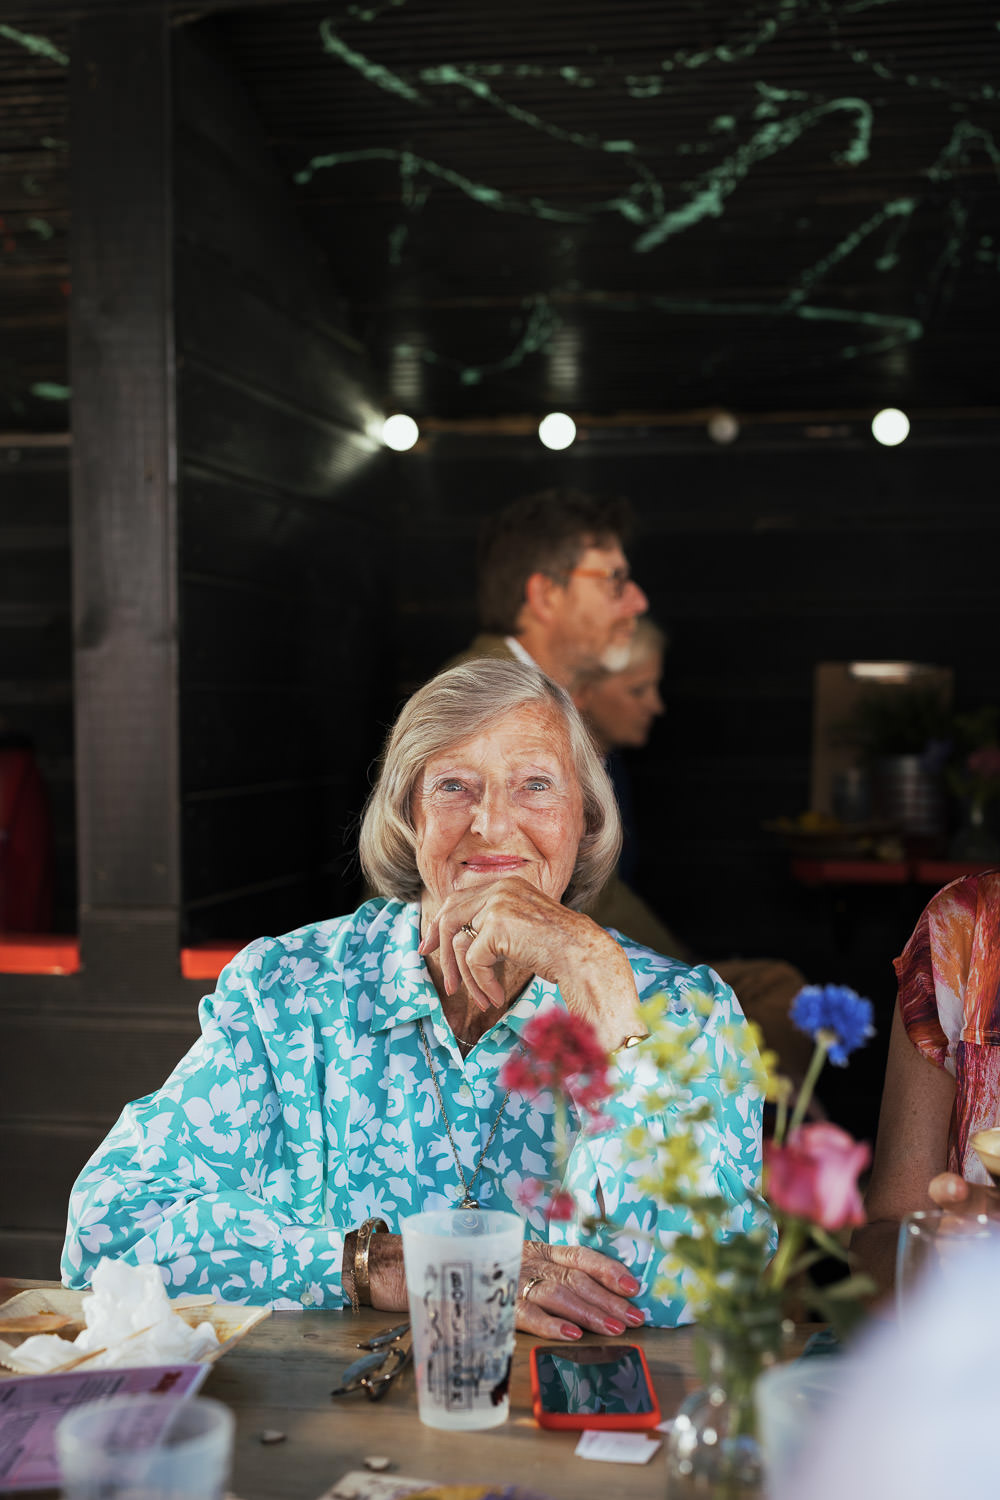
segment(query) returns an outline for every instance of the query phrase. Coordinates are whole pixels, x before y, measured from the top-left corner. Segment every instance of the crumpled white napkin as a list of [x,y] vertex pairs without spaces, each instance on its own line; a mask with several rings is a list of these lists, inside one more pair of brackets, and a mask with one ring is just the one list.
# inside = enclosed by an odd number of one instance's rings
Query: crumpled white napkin
[[193,1328],[172,1309],[160,1272],[155,1265],[134,1266],[105,1258],[96,1265],[92,1278],[92,1294],[83,1298],[80,1306],[86,1326],[73,1342],[55,1335],[36,1335],[26,1340],[15,1350],[18,1363],[33,1373],[51,1370],[93,1350],[104,1350],[86,1362],[89,1369],[198,1362],[220,1342],[211,1323],[205,1321]]

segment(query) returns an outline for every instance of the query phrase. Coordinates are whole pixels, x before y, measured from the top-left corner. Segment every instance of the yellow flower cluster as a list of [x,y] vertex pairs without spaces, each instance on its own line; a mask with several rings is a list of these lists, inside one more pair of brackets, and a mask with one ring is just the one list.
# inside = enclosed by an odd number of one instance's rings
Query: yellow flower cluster
[[646,1096],[646,1110],[650,1116],[669,1112],[670,1128],[662,1138],[643,1123],[630,1128],[625,1143],[637,1159],[649,1157],[651,1142],[656,1144],[656,1168],[643,1179],[643,1186],[662,1200],[686,1209],[691,1230],[678,1238],[663,1267],[668,1277],[681,1278],[688,1299],[696,1310],[718,1305],[727,1292],[743,1299],[747,1277],[757,1282],[770,1255],[770,1236],[767,1227],[739,1235],[740,1246],[718,1244],[719,1230],[724,1228],[728,1205],[713,1189],[711,1170],[705,1154],[703,1125],[712,1118],[715,1108],[700,1086],[711,1076],[729,1094],[755,1086],[766,1097],[784,1103],[789,1083],[776,1072],[776,1055],[764,1048],[760,1029],[751,1023],[734,1024],[718,1031],[731,1046],[726,1049],[729,1059],[720,1080],[702,1036],[702,1023],[717,1002],[711,990],[691,990],[684,995],[696,1016],[686,1028],[662,1025],[668,1001],[660,994],[643,1004],[643,1013],[652,1039],[645,1049],[657,1065],[661,1083]]

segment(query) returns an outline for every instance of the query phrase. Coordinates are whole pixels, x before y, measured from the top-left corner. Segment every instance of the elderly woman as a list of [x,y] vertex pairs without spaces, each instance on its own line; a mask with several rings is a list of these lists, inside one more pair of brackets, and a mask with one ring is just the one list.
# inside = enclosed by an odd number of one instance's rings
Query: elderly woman
[[[67,1283],[81,1287],[101,1254],[157,1264],[171,1288],[282,1306],[406,1305],[399,1222],[410,1213],[468,1203],[521,1212],[528,1218],[517,1326],[550,1339],[579,1338],[582,1329],[612,1335],[647,1321],[669,1325],[690,1317],[678,1282],[663,1280],[664,1245],[686,1222],[683,1213],[651,1198],[620,1140],[655,1078],[639,998],[665,991],[673,1026],[697,1021],[717,1072],[705,1086],[713,1117],[704,1124],[713,1189],[731,1203],[733,1230],[751,1226],[760,1155],[760,1104],[754,1092],[733,1096],[720,1083],[742,1018],[732,992],[707,969],[691,970],[608,934],[582,912],[614,865],[619,843],[618,811],[602,765],[568,696],[534,669],[512,661],[482,660],[441,673],[414,696],[393,728],[361,829],[361,858],[371,887],[386,893],[352,914],[252,943],[229,964],[201,1008],[202,1036],[158,1093],[129,1105],[73,1191],[63,1269]],[[579,1202],[631,1230],[584,1246],[574,1225],[547,1221],[542,1205],[524,1208],[524,1183],[555,1172],[555,1101],[503,1089],[497,1076],[533,1017],[555,1007],[587,1019],[618,1066],[620,1089],[609,1115],[577,1132],[565,1175]],[[688,999],[708,990],[709,1015]]]

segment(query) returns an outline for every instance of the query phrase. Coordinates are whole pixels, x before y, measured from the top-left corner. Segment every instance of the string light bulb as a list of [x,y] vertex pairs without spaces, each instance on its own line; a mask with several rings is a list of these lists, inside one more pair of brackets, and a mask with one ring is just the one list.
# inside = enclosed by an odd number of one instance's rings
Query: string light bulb
[[887,408],[878,412],[872,421],[871,430],[876,441],[885,446],[897,446],[907,438],[910,428],[909,420],[904,412],[895,408]]
[[712,441],[720,445],[727,445],[735,441],[739,435],[740,429],[739,423],[734,415],[726,410],[720,410],[713,413],[709,419],[707,425],[708,434]]
[[545,416],[539,424],[538,435],[543,445],[552,450],[558,451],[569,447],[576,438],[576,425],[572,418],[565,413],[553,412]]
[[406,414],[398,413],[388,417],[382,425],[382,441],[391,449],[401,452],[411,449],[416,443],[419,437],[419,429],[415,420]]

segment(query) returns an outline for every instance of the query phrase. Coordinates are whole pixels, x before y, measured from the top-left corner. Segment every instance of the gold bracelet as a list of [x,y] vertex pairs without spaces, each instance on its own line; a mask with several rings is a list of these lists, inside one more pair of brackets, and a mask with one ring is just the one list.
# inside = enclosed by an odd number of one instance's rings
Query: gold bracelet
[[617,1047],[613,1049],[611,1055],[614,1056],[623,1051],[630,1050],[645,1041],[649,1039],[649,1033],[642,1034],[633,1034],[626,1037]]
[[357,1229],[353,1265],[353,1281],[354,1295],[360,1305],[371,1306],[371,1300],[369,1274],[369,1263],[370,1243],[373,1235],[378,1231],[388,1232],[387,1222],[380,1218],[369,1218]]
[[342,1286],[347,1292],[351,1305],[351,1309],[354,1314],[360,1313],[360,1305],[356,1293],[352,1266],[350,1267],[345,1267],[342,1273]]

